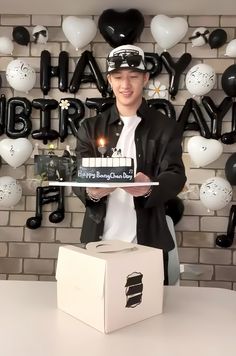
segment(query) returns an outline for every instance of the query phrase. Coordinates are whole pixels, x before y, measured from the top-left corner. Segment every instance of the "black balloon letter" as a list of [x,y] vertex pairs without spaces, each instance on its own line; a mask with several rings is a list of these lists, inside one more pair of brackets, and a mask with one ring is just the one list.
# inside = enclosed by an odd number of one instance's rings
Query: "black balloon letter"
[[176,63],[173,60],[171,56],[168,52],[163,52],[161,55],[162,60],[165,67],[169,75],[169,92],[171,96],[171,99],[174,100],[177,93],[178,92],[180,76],[187,67],[190,64],[192,57],[189,53],[185,53],[180,57]]
[[68,57],[68,53],[65,51],[60,52],[59,57],[59,62],[58,60],[59,65],[55,67],[51,66],[51,57],[50,53],[46,50],[45,50],[41,52],[40,69],[40,85],[41,89],[45,96],[46,95],[47,95],[50,89],[50,84],[52,76],[53,77],[58,77],[58,89],[63,92],[67,91],[68,85],[68,63],[69,59]]
[[43,144],[47,144],[48,140],[51,141],[56,139],[60,136],[59,135],[57,131],[51,129],[51,117],[50,115],[52,110],[58,107],[58,103],[56,100],[52,99],[43,99],[39,98],[41,99],[34,99],[32,102],[32,106],[35,108],[40,110],[40,129],[38,130],[34,130],[32,133],[32,137],[35,139],[39,140],[43,140]]
[[65,142],[64,141],[68,134],[68,126],[70,126],[72,133],[76,138],[77,134],[77,131],[79,127],[79,124],[81,120],[84,116],[85,111],[83,103],[78,99],[70,98],[63,98],[60,102],[67,101],[69,106],[68,109],[63,108],[63,106],[60,106],[59,123],[59,134],[61,142]]
[[29,100],[25,98],[19,97],[14,97],[8,100],[7,109],[6,132],[7,136],[14,139],[14,138],[18,138],[27,137],[30,133],[32,128],[32,124],[30,119],[31,109],[31,104]]
[[[177,121],[179,122],[180,127],[182,131],[187,130],[195,130],[200,131],[201,136],[205,137],[206,138],[210,138],[211,134],[207,124],[204,118],[200,108],[197,103],[194,99],[190,98],[186,102],[181,112]],[[195,122],[188,122],[188,121],[190,114],[194,114],[193,115]]]
[[[81,56],[77,64],[72,78],[69,86],[69,90],[72,94],[77,92],[79,88],[81,83],[85,83],[90,82],[95,83],[102,96],[105,97],[107,92],[107,85],[98,66],[96,61],[93,56],[91,52],[88,51],[84,51]],[[90,75],[86,75],[84,74],[86,66],[89,66],[91,73]]]
[[202,103],[211,120],[211,138],[215,139],[219,139],[221,137],[222,125],[222,121],[225,115],[231,107],[232,105],[232,98],[230,97],[225,97],[219,106],[216,106],[213,101],[209,96],[204,96],[202,99]]
[[2,94],[0,98],[0,135],[2,135],[4,133],[5,129],[5,120],[6,104],[6,98],[4,94]]

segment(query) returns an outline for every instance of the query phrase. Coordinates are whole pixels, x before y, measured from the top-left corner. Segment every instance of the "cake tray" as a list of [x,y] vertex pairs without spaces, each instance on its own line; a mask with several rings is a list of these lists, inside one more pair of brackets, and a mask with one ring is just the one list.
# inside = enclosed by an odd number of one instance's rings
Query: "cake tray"
[[109,183],[107,182],[95,182],[91,183],[85,182],[81,183],[73,181],[69,182],[63,181],[49,181],[48,184],[50,186],[68,186],[79,187],[98,188],[118,188],[129,187],[148,186],[158,186],[160,182],[120,182],[122,183],[116,182]]

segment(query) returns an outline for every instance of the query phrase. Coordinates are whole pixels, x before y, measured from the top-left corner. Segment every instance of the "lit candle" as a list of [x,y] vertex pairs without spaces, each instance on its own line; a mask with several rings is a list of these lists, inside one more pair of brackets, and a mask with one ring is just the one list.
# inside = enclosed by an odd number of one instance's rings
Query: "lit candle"
[[106,154],[107,149],[106,144],[106,140],[104,138],[100,138],[98,141],[98,149],[99,153],[101,153],[103,159],[105,152]]
[[99,146],[101,147],[105,147],[105,139],[104,138],[100,138],[99,141]]

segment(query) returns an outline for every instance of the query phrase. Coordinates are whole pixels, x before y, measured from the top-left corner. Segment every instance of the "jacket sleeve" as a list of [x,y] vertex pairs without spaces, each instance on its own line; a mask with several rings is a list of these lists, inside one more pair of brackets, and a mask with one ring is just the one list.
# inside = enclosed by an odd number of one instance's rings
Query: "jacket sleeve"
[[[87,118],[81,125],[78,131],[76,148],[75,151],[77,160],[78,158],[87,157],[93,157],[95,153],[94,152],[93,143],[91,137],[92,137],[89,129],[89,125],[87,125]],[[81,187],[73,187],[72,189],[73,191],[79,198],[85,206],[96,204],[87,198],[86,193],[86,189]],[[77,173],[77,169],[75,173],[76,175]]]
[[169,200],[175,197],[180,193],[183,188],[186,181],[185,170],[184,165],[182,159],[182,148],[181,144],[182,140],[182,135],[178,131],[178,126],[174,125],[172,129],[166,144],[164,144],[163,152],[156,165],[155,173],[153,177],[150,177],[152,181],[160,182],[158,186],[154,186],[151,193],[149,197],[144,200],[144,207],[148,208],[165,204]]

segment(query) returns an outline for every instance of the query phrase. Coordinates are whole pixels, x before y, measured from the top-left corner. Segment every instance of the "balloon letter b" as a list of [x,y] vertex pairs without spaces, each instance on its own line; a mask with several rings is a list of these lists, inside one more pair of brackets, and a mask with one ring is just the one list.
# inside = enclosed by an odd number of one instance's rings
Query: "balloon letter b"
[[[32,124],[30,119],[31,109],[31,104],[29,100],[25,98],[19,97],[14,97],[8,100],[7,109],[6,132],[7,136],[11,138],[16,138],[27,137],[30,133],[32,128]],[[19,109],[21,109],[20,113],[19,114]]]

